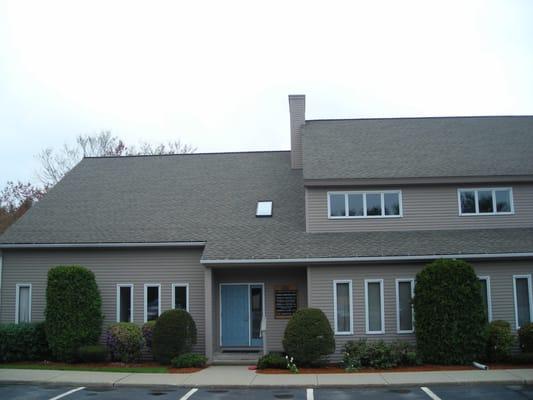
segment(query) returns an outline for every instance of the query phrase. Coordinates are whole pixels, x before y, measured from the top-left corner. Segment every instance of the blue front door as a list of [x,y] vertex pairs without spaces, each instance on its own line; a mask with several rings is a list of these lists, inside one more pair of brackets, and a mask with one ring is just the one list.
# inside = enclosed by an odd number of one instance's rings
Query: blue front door
[[250,345],[250,341],[249,328],[250,324],[249,295],[249,285],[221,285],[221,319],[222,323],[221,342],[222,346],[238,347]]

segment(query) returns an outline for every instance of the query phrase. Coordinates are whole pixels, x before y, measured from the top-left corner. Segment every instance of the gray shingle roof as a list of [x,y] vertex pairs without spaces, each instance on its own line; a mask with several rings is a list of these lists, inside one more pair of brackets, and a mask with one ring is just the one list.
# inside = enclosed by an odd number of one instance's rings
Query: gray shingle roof
[[533,116],[513,116],[509,117],[466,117],[328,120],[306,121],[303,136],[304,159],[304,179],[331,179],[404,178],[529,175],[533,173]]

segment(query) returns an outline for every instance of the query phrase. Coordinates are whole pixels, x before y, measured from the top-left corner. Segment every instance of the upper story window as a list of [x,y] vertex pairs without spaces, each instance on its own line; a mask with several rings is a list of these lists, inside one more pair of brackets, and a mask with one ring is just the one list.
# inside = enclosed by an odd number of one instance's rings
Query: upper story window
[[474,189],[459,189],[458,191],[459,209],[460,215],[479,215],[510,214],[514,213],[513,197],[511,188],[478,188]]
[[371,191],[367,192],[328,192],[328,217],[333,219],[342,218],[371,218],[398,217],[402,217],[402,202],[401,191]]
[[272,217],[272,201],[258,201],[257,206],[256,213],[256,217]]

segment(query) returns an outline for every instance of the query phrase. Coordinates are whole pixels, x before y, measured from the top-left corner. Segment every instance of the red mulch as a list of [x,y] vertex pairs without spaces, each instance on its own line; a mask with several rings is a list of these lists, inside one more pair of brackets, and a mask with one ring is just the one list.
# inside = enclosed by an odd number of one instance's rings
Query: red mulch
[[177,374],[184,373],[192,373],[200,371],[205,368],[194,368],[190,367],[192,368],[170,368],[169,367],[168,372],[173,373],[179,373]]

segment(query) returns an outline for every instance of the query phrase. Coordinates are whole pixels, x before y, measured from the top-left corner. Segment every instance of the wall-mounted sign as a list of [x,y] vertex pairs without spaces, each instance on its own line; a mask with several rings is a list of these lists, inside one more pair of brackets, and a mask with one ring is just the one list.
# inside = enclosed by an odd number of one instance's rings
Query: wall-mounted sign
[[275,288],[275,318],[280,319],[289,318],[296,312],[297,308],[297,290],[292,288]]

